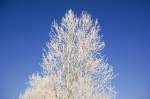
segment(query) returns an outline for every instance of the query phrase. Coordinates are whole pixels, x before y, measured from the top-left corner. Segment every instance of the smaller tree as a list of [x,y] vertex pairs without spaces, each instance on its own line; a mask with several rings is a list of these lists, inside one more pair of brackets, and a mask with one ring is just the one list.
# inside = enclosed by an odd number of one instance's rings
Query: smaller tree
[[43,60],[42,67],[43,71],[40,75],[38,74],[33,74],[29,81],[29,85],[24,94],[20,96],[20,99],[111,99],[115,97],[115,92],[111,85],[111,81],[113,78],[113,70],[111,66],[103,59],[101,55],[101,51],[104,47],[104,43],[101,36],[98,34],[100,29],[97,21],[92,20],[90,15],[85,12],[82,13],[80,17],[78,17],[74,14],[72,10],[69,10],[62,19],[61,23],[59,25],[54,21],[52,25],[52,30],[50,34],[50,40],[47,44],[47,49],[43,56]]

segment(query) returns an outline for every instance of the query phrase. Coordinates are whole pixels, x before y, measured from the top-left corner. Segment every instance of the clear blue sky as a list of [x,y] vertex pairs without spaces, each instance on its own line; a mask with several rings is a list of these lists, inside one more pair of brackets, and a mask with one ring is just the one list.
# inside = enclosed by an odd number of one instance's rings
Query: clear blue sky
[[55,19],[59,22],[61,18],[68,9],[73,9],[75,13],[80,14],[82,10],[84,10],[91,14],[92,14],[93,18],[98,18],[101,25],[102,33],[104,37],[106,44],[104,51],[104,55],[108,58],[108,62],[113,65],[116,73],[119,73],[119,75],[113,82],[118,92],[118,96],[117,99],[150,99],[150,40],[150,2],[147,0],[109,0],[111,1],[105,0],[55,0],[51,1],[51,0],[44,1],[46,0],[37,1],[39,0],[1,0],[0,3],[0,99],[18,99],[19,94],[25,90],[29,75],[36,72],[41,70],[40,66],[41,60],[42,50],[45,46],[45,44],[48,39],[48,34],[50,30],[51,21]]

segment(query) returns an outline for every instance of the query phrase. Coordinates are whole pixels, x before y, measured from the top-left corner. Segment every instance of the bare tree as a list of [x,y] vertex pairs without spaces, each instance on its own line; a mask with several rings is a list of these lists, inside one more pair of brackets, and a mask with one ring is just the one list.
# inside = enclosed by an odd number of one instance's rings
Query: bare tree
[[114,99],[115,93],[114,89],[111,85],[111,82],[114,76],[112,66],[107,63],[101,55],[101,51],[104,47],[104,43],[100,34],[99,33],[100,29],[97,20],[92,20],[90,15],[85,12],[82,12],[81,16],[75,15],[72,10],[69,10],[62,19],[60,25],[54,21],[52,25],[52,29],[50,35],[50,39],[47,45],[46,51],[44,52],[43,57],[42,67],[43,71],[41,74],[33,74],[30,78],[28,87],[22,95],[20,95],[20,99]]

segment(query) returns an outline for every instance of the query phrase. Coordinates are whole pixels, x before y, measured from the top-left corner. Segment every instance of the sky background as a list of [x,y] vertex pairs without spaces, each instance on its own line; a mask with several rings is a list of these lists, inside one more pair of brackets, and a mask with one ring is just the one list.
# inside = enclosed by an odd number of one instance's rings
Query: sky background
[[114,71],[120,75],[117,78],[113,80],[113,84],[118,92],[117,99],[150,99],[150,40],[150,2],[147,0],[102,0],[52,0],[40,0],[42,1],[34,0],[0,0],[0,99],[18,99],[19,94],[25,90],[29,75],[37,72],[41,70],[40,64],[42,59],[42,54],[45,44],[48,40],[48,36],[50,31],[50,27],[53,20],[55,19],[59,22],[64,15],[67,10],[72,9],[78,16],[84,10],[91,14],[93,18],[98,18],[102,29],[101,33],[103,34],[106,45],[105,49],[103,50],[104,54],[108,59],[109,63],[114,66]]

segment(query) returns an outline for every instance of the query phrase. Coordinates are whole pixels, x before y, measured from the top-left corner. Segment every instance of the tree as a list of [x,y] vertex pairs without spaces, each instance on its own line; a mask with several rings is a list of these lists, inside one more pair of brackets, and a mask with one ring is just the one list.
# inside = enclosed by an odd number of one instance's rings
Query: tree
[[101,51],[104,47],[104,42],[101,35],[99,33],[100,29],[97,20],[92,20],[90,15],[83,11],[80,17],[74,14],[72,10],[69,10],[62,19],[60,24],[54,21],[52,27],[50,35],[50,39],[44,52],[43,57],[42,68],[43,70],[41,74],[33,74],[30,78],[28,87],[25,91],[20,97],[20,99],[111,99],[115,97],[115,92],[111,84],[111,82],[114,76],[112,66],[107,63],[101,55]]

